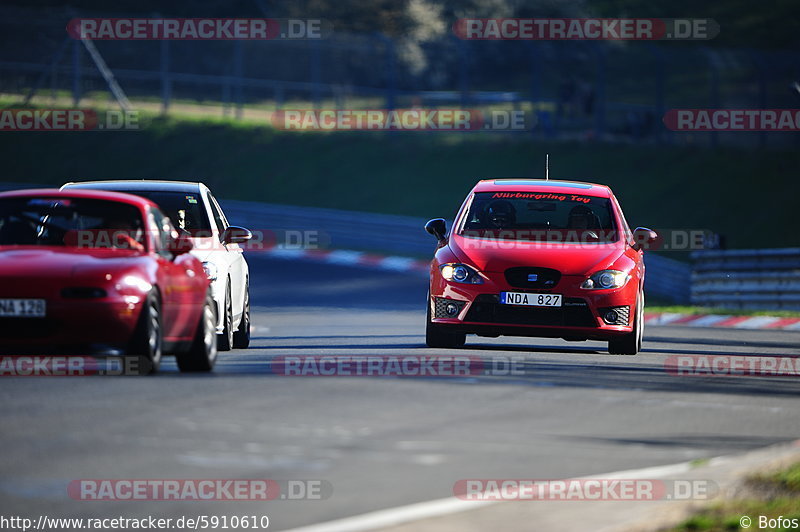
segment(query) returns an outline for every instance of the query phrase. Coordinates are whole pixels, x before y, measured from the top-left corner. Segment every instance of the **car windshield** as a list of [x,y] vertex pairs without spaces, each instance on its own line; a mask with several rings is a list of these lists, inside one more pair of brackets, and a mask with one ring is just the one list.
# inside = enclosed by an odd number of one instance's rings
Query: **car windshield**
[[610,199],[569,193],[529,192],[482,192],[474,194],[468,212],[463,220],[459,234],[466,237],[511,240],[524,240],[548,242],[607,243],[620,240]]
[[161,210],[168,216],[175,227],[187,231],[192,237],[208,237],[212,236],[210,223],[200,195],[192,193],[165,191],[125,190],[115,189],[115,191],[123,192],[147,198],[157,204]]
[[104,200],[81,198],[15,197],[0,199],[0,245],[11,246],[19,245],[32,246],[59,246],[97,248],[116,248],[144,250],[144,227],[140,210],[132,205]]

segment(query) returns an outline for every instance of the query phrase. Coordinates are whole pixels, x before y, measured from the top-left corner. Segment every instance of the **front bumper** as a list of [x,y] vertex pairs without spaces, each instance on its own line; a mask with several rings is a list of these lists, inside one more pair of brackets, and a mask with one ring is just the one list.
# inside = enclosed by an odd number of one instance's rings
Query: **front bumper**
[[[465,284],[448,282],[443,279],[436,279],[431,283],[430,312],[433,323],[446,326],[453,331],[494,337],[503,335],[516,336],[564,338],[570,340],[582,340],[589,339],[604,340],[630,333],[633,329],[633,320],[638,291],[638,280],[632,279],[624,286],[618,289],[598,290],[587,290],[579,288],[585,277],[563,276],[555,288],[538,290],[519,288],[509,285],[501,274],[487,274],[491,278],[482,284]],[[535,307],[500,304],[499,293],[509,291],[536,294],[562,294],[562,307]],[[618,318],[609,323],[604,318],[612,309]],[[492,280],[495,276],[501,279]]]
[[113,355],[125,353],[136,327],[142,306],[141,300],[135,303],[120,297],[89,300],[70,300],[48,299],[46,316],[41,318],[0,318],[0,352],[7,354],[65,354],[88,355]]

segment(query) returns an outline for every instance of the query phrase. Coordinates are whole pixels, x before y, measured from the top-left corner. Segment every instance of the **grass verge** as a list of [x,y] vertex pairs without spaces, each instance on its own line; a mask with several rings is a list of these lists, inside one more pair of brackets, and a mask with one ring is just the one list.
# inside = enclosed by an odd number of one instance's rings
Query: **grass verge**
[[700,511],[673,529],[674,532],[704,531],[709,532],[725,532],[743,530],[791,530],[800,528],[800,462],[774,473],[751,476],[745,480],[742,492],[743,496],[721,502]]

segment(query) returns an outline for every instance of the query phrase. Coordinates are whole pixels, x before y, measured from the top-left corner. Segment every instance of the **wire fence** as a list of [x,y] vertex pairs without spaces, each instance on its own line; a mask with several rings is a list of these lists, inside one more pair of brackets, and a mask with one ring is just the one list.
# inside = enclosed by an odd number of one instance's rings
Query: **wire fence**
[[[224,114],[241,118],[243,108],[258,106],[275,109],[301,106],[345,109],[459,106],[465,108],[498,105],[524,110],[532,117],[525,130],[536,137],[559,139],[600,139],[624,142],[789,147],[800,144],[798,133],[696,132],[672,132],[661,122],[666,111],[673,108],[800,108],[800,95],[793,84],[800,79],[800,52],[715,49],[690,42],[466,41],[451,35],[421,44],[377,34],[347,34],[334,32],[328,38],[311,40],[161,41],[107,40],[93,44],[129,99],[157,102],[166,113],[179,101],[220,103]],[[5,34],[0,49],[0,92],[43,96],[70,95],[75,105],[88,96],[108,92],[108,84],[82,42],[67,37],[66,22],[80,13],[51,10],[46,18],[39,11],[0,7],[0,27]]]

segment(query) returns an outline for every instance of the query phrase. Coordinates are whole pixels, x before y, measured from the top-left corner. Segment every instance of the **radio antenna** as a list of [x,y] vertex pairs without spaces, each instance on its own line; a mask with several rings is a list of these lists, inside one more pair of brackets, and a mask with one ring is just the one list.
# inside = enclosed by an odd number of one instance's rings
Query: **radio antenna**
[[546,154],[546,166],[545,179],[549,181],[549,154],[550,153]]

